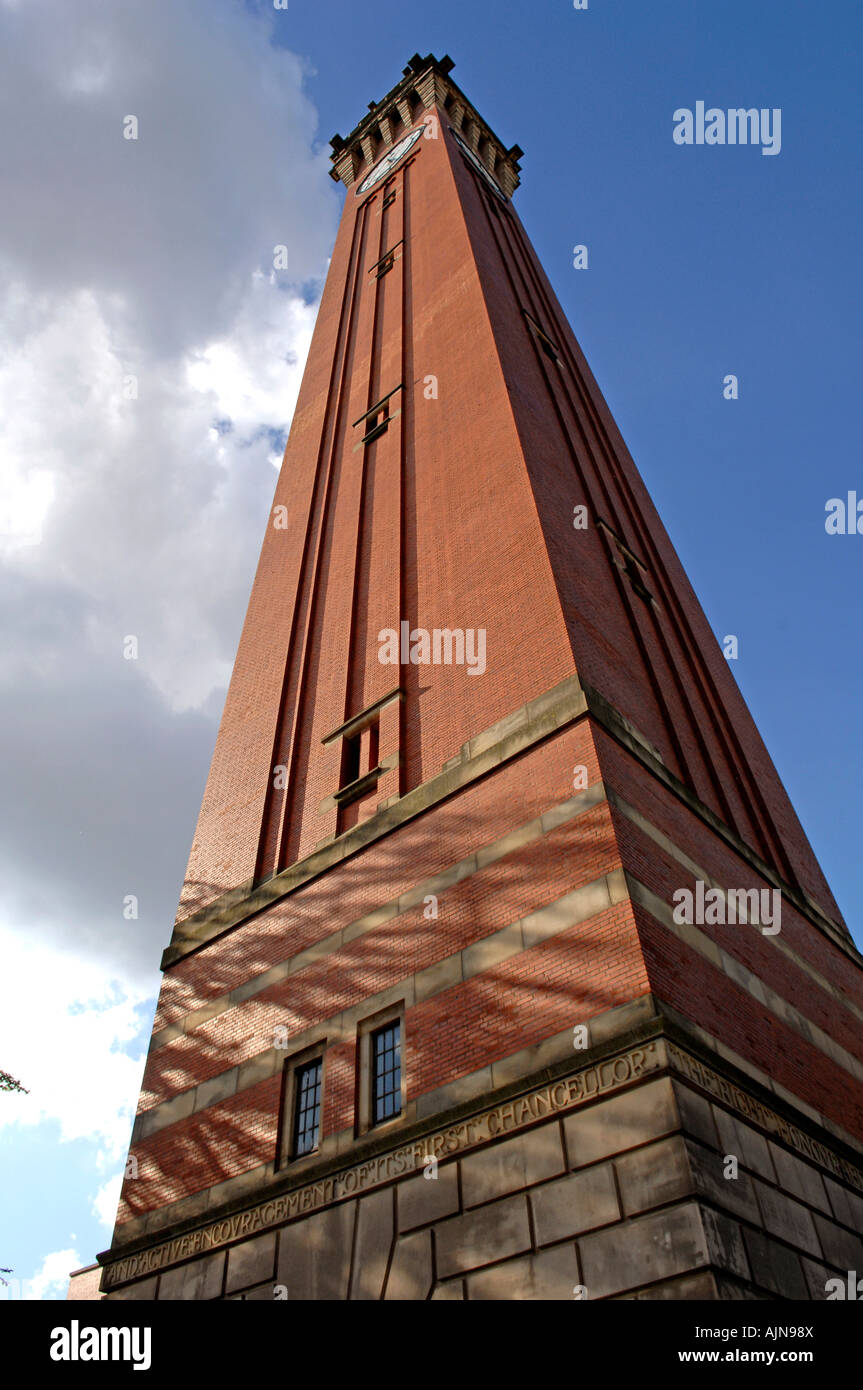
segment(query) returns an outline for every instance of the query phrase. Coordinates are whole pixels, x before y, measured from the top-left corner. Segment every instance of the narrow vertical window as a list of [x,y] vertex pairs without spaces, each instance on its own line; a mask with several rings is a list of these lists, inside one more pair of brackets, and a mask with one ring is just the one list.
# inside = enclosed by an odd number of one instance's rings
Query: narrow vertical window
[[323,746],[329,746],[341,741],[338,787],[318,805],[320,814],[361,799],[375,791],[378,781],[399,765],[397,712],[389,709],[394,703],[403,699],[404,693],[398,686],[353,716],[322,739]]
[[[365,426],[365,432],[360,442],[357,446],[366,445],[387,430],[391,418],[390,411],[390,400],[402,387],[401,382],[355,421],[353,427],[361,425]],[[397,410],[396,415],[401,414]]]
[[343,761],[341,777],[341,788],[350,786],[357,781],[360,775],[361,733],[358,733],[351,737],[345,737],[343,749]]
[[322,1060],[318,1058],[297,1067],[294,1076],[295,1095],[294,1100],[294,1128],[292,1148],[292,1157],[298,1158],[311,1152],[318,1147],[320,1132]]
[[607,537],[613,548],[611,552],[614,563],[625,575],[637,595],[650,605],[655,605],[655,598],[644,580],[648,573],[647,566],[629,549],[618,534],[602,518],[597,518],[597,525]]
[[401,249],[404,244],[404,240],[400,239],[382,255],[380,259],[369,268],[369,275],[373,274],[378,278],[382,277],[392,269],[398,255],[402,254]]
[[371,1124],[379,1124],[401,1113],[401,1059],[400,1020],[394,1020],[373,1033],[371,1039]]
[[559,350],[556,345],[527,311],[523,309],[523,314],[546,356],[556,363],[560,362]]
[[653,597],[643,580],[639,562],[631,554],[624,552],[624,562],[623,569],[632,586],[633,590],[646,602],[651,602]]
[[367,431],[362,440],[364,444],[370,443],[381,434],[387,430],[389,422],[389,401],[387,400],[369,416]]

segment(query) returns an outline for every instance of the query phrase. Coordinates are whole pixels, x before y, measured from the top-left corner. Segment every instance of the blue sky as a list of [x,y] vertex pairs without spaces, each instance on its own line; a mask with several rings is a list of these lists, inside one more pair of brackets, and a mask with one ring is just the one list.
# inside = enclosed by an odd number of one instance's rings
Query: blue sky
[[[525,150],[516,205],[718,637],[738,635],[735,675],[853,932],[863,946],[857,774],[861,763],[860,536],[825,534],[825,502],[863,488],[858,435],[861,18],[856,4],[728,0],[720,8],[678,0],[591,0],[585,12],[563,1],[418,5],[291,2],[287,11],[231,0],[149,7],[36,0],[23,11],[0,10],[8,107],[19,138],[0,155],[0,195],[12,213],[0,238],[1,322],[9,349],[0,359],[9,499],[1,559],[11,633],[0,681],[10,797],[0,925],[18,955],[0,1061],[32,1087],[30,1097],[0,1100],[0,1184],[23,1197],[3,1213],[0,1256],[41,1297],[63,1296],[65,1269],[105,1248],[158,981],[249,586],[343,194],[326,174],[329,136],[346,133],[397,80],[413,52],[452,55],[455,79],[502,139]],[[782,149],[772,158],[751,147],[677,147],[672,138],[674,110],[706,105],[782,108]],[[132,365],[142,379],[139,409],[118,414],[111,383]],[[142,111],[139,164],[112,135],[123,111]],[[269,246],[289,243],[292,270],[279,285],[260,275]],[[141,633],[141,662],[123,664],[118,634]],[[115,906],[128,891],[140,896],[140,920],[124,923]],[[26,977],[40,978],[40,1015],[26,1007]],[[589,270],[572,269],[572,247],[588,245]],[[739,400],[722,399],[725,374],[739,376]]]

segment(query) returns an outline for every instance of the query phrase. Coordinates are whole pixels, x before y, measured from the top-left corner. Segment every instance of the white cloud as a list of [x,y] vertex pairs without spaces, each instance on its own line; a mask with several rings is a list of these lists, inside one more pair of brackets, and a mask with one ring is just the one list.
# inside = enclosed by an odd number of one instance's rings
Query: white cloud
[[[95,1144],[102,1177],[115,1169],[127,1149],[142,1066],[141,1005],[155,993],[160,948],[167,942],[224,693],[310,337],[339,207],[299,59],[271,42],[277,15],[227,0],[185,0],[182,5],[103,4],[103,0],[29,0],[27,6],[0,0],[0,125],[0,548],[0,724],[7,823],[0,841],[0,1061],[30,1092],[4,1097],[0,1124]],[[82,1259],[71,1249],[47,1256],[33,1282],[38,1295],[63,1284]],[[114,1219],[116,1175],[92,1197],[93,1211],[106,1226]],[[138,896],[141,916],[130,923],[121,914],[125,894]],[[288,246],[290,271],[273,270],[275,246]],[[122,138],[126,114],[138,116],[139,139]],[[138,660],[123,660],[125,636],[138,637]]]
[[[141,1030],[141,1016],[135,1008],[145,1002],[144,992],[114,978],[109,969],[81,959],[73,949],[62,951],[8,930],[0,930],[0,952],[7,978],[15,981],[15,989],[6,992],[3,1004],[2,1037],[2,1065],[27,1088],[28,1094],[7,1093],[0,1111],[0,1126],[32,1126],[55,1120],[62,1140],[88,1139],[98,1144],[97,1162],[105,1165],[123,1155],[128,1145],[143,1063],[143,1048],[137,1058],[125,1053]],[[108,1201],[103,1189],[96,1201]]]
[[71,1272],[82,1267],[81,1257],[75,1249],[66,1249],[51,1253],[45,1256],[40,1267],[31,1279],[24,1281],[22,1295],[26,1300],[39,1300],[65,1298]]
[[4,473],[0,478],[0,552],[13,553],[22,546],[37,544],[42,540],[42,523],[53,499],[54,487],[52,475],[39,467],[28,471],[20,471],[14,459],[7,459]]
[[113,1229],[119,1202],[124,1172],[120,1171],[107,1180],[92,1199],[91,1206],[92,1211],[99,1221],[110,1233]]
[[[17,335],[17,352],[0,364],[0,436],[9,488],[7,558],[23,577],[53,583],[88,606],[78,654],[80,664],[98,652],[121,663],[123,636],[139,637],[138,676],[151,682],[174,709],[200,707],[214,688],[227,684],[238,625],[273,488],[273,434],[284,435],[291,416],[314,321],[314,308],[278,290],[273,281],[250,271],[247,294],[228,333],[167,361],[152,359],[138,377],[138,399],[123,398],[124,363],[114,348],[106,306],[90,291],[78,291],[56,301],[50,320],[35,311],[25,326],[16,310],[14,290],[0,306],[0,336]],[[0,657],[0,674],[20,657],[13,650]],[[29,659],[42,660],[39,644],[28,642]]]
[[[0,89],[0,205],[0,624],[0,716],[5,800],[15,809],[0,845],[0,919],[15,935],[90,962],[129,992],[153,990],[160,947],[167,942],[221,706],[310,337],[339,207],[299,59],[271,42],[278,17],[225,0],[188,0],[177,6],[104,5],[100,0],[33,0],[26,6],[0,6],[0,45],[6,69]],[[124,894],[139,896],[142,917],[133,928],[119,914]],[[139,140],[123,140],[122,116],[139,116]],[[288,246],[290,271],[273,270],[273,248]],[[122,1031],[119,1017],[108,1010],[94,1029]],[[138,639],[138,659],[123,660],[123,640]]]

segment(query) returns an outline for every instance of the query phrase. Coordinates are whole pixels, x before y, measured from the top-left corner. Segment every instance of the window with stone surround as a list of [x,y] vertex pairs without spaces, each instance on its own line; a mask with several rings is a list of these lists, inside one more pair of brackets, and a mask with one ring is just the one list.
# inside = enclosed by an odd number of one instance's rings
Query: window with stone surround
[[[390,707],[403,698],[404,693],[400,687],[396,687],[353,716],[322,739],[324,746],[341,743],[337,788],[318,806],[320,814],[364,798],[375,790],[380,779],[399,764],[398,737],[398,718],[393,719]],[[382,752],[382,738],[385,744]]]
[[320,1041],[287,1060],[284,1069],[282,1116],[280,1128],[279,1153],[280,1166],[315,1153],[320,1146],[325,1043]]
[[392,417],[390,407],[392,397],[403,388],[401,383],[390,391],[355,421],[353,427],[364,426],[365,430],[360,443],[365,446],[376,439],[387,430]]
[[378,765],[380,740],[380,723],[379,714],[373,714],[358,732],[344,736],[340,787],[335,796],[339,804],[344,805],[364,795],[375,787],[379,773]]
[[357,1131],[361,1134],[401,1119],[405,1108],[403,1053],[404,1029],[404,1003],[400,1002],[362,1022],[358,1030],[358,1088],[359,1108],[357,1118]]

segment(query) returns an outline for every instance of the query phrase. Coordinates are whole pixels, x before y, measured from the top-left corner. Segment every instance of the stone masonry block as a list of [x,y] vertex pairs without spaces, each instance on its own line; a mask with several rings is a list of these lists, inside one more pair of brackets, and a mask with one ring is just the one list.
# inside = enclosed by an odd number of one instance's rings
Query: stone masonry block
[[464,1301],[464,1281],[460,1279],[454,1279],[436,1285],[431,1296],[432,1301]]
[[275,1233],[261,1236],[231,1248],[228,1252],[228,1264],[226,1286],[226,1291],[230,1293],[272,1278],[275,1258]]
[[159,1300],[205,1300],[216,1299],[221,1296],[223,1275],[225,1264],[225,1251],[220,1251],[166,1272],[160,1277]]
[[431,1230],[420,1230],[398,1238],[386,1286],[385,1299],[390,1300],[427,1300],[433,1281],[431,1241]]
[[719,1148],[719,1139],[710,1102],[675,1079],[672,1084],[683,1131],[688,1135],[698,1139],[707,1144]]
[[673,1136],[658,1143],[639,1148],[616,1159],[615,1165],[622,1196],[623,1210],[626,1215],[634,1215],[669,1202],[692,1196],[693,1182],[685,1142],[681,1136]]
[[312,1301],[343,1300],[347,1298],[356,1203],[352,1201],[326,1209],[288,1227],[280,1233],[277,1280],[287,1286],[289,1300],[294,1301]]
[[614,1301],[715,1301],[718,1296],[715,1276],[709,1271],[702,1271],[691,1274],[687,1274],[649,1287],[631,1294],[619,1295]]
[[816,1214],[814,1220],[823,1253],[824,1259],[845,1271],[856,1270],[863,1274],[863,1240],[847,1231],[826,1218]]
[[723,1156],[692,1141],[685,1141],[695,1190],[716,1205],[726,1209],[738,1217],[760,1225],[760,1215],[752,1180],[743,1168],[738,1168],[736,1177],[725,1175],[732,1170]]
[[151,1301],[156,1299],[157,1276],[152,1276],[126,1286],[107,1295],[107,1300],[130,1301]]
[[577,1258],[574,1244],[570,1244],[507,1262],[470,1276],[467,1281],[469,1300],[474,1301],[573,1301],[573,1288],[580,1284]]
[[721,1269],[724,1273],[738,1276],[742,1279],[749,1278],[749,1266],[743,1241],[742,1230],[738,1223],[712,1209],[704,1207],[700,1210],[711,1264]]
[[628,1150],[636,1145],[679,1130],[679,1123],[670,1078],[662,1077],[567,1116],[563,1122],[570,1167],[580,1167]]
[[563,1173],[565,1168],[559,1125],[555,1122],[533,1129],[527,1133],[489,1147],[462,1159],[462,1188],[465,1207],[471,1207]]
[[591,1301],[663,1280],[708,1264],[707,1240],[697,1204],[691,1202],[628,1222],[625,1228],[617,1226],[579,1238],[578,1245],[583,1278]]
[[819,1261],[812,1260],[804,1256],[801,1261],[808,1289],[808,1297],[813,1301],[829,1301],[829,1293],[834,1291],[827,1287],[830,1280],[837,1277],[835,1270],[829,1268]]
[[720,1107],[713,1104],[712,1108],[719,1137],[720,1149],[724,1155],[734,1155],[745,1166],[770,1182],[776,1181],[775,1173],[767,1141],[753,1129]]
[[420,1173],[398,1184],[397,1189],[399,1230],[404,1231],[450,1216],[458,1211],[459,1204],[457,1164],[452,1163],[438,1166],[436,1177],[432,1178]]
[[811,1212],[791,1198],[755,1179],[756,1193],[764,1224],[768,1232],[796,1246],[802,1251],[818,1258],[822,1253]]
[[620,1214],[612,1164],[603,1164],[538,1187],[530,1196],[538,1245],[545,1245],[591,1230],[618,1220]]
[[522,1252],[531,1247],[526,1196],[522,1194],[498,1201],[465,1214],[445,1221],[436,1228],[437,1270],[441,1277],[468,1271]]
[[351,1298],[362,1300],[380,1300],[393,1240],[394,1222],[394,1194],[392,1188],[383,1188],[360,1199],[358,1204]]
[[785,1246],[754,1230],[744,1229],[744,1239],[754,1282],[781,1297],[799,1300],[808,1300],[809,1293],[799,1256]]
[[778,1145],[770,1142],[769,1147],[780,1186],[792,1195],[829,1215],[831,1210],[822,1178],[816,1169]]
[[863,1196],[853,1192],[836,1182],[831,1177],[824,1177],[825,1184],[833,1214],[839,1222],[863,1235]]

